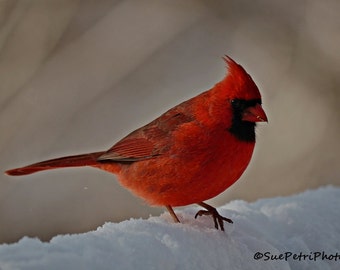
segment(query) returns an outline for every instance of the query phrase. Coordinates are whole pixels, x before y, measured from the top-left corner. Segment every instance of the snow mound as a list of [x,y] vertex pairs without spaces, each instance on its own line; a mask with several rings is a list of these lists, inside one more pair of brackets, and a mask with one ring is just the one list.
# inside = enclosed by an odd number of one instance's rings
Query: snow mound
[[254,203],[249,203],[242,201],[234,201],[218,209],[221,214],[234,220],[234,224],[225,224],[226,232],[214,230],[212,220],[208,217],[192,218],[199,208],[189,207],[177,212],[182,224],[174,224],[167,212],[159,217],[152,217],[147,220],[133,219],[116,224],[108,223],[94,231],[82,234],[56,236],[48,243],[44,243],[39,240],[25,237],[17,243],[0,245],[0,270],[19,269],[92,269],[137,269],[141,270],[160,269],[164,270],[171,269],[320,269],[340,269],[340,212],[338,208],[340,204],[340,188],[328,186],[289,197],[282,197],[260,200]]

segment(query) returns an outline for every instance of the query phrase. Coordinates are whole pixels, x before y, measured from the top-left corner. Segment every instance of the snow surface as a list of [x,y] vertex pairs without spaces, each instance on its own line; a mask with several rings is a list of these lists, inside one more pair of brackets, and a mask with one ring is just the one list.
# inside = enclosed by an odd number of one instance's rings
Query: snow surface
[[[143,270],[160,269],[164,270],[171,269],[320,269],[340,269],[340,188],[328,186],[289,197],[282,197],[260,200],[254,203],[249,203],[242,201],[233,201],[219,209],[220,214],[233,219],[234,225],[226,224],[226,232],[217,231],[213,227],[212,220],[208,217],[192,218],[199,208],[189,207],[176,211],[183,223],[179,224],[173,223],[169,214],[165,213],[159,217],[151,217],[147,220],[133,219],[116,224],[108,223],[91,232],[80,234],[55,236],[48,244],[39,240],[25,237],[17,243],[0,245],[0,270],[17,269],[59,269],[136,269]],[[275,255],[283,254],[283,259],[277,260],[253,259],[256,252],[265,253]],[[314,260],[314,252],[322,252],[326,255],[333,256],[323,260],[321,255]],[[304,259],[301,255],[293,260],[293,253],[304,254],[311,257]]]

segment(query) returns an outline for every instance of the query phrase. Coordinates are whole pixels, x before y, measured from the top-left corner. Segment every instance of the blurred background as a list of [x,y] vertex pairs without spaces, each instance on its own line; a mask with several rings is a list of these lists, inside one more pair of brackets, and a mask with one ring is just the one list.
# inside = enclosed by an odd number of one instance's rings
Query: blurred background
[[[217,206],[235,199],[253,201],[261,198],[287,195],[329,184],[340,185],[339,158],[340,46],[340,2],[336,0],[317,1],[241,0],[170,0],[166,1],[146,0],[135,1],[131,0],[0,0],[0,171],[59,156],[105,150],[133,130],[147,123],[173,106],[210,88],[226,74],[225,65],[221,57],[227,54],[243,65],[259,87],[263,97],[263,106],[269,118],[269,124],[260,124],[257,130],[258,140],[251,164],[239,182],[210,202]],[[46,240],[57,234],[86,232],[108,221],[116,222],[130,218],[146,218],[150,215],[159,215],[165,209],[149,207],[120,186],[113,175],[91,168],[77,168],[51,171],[16,178],[0,174],[0,243],[13,242],[26,235]]]

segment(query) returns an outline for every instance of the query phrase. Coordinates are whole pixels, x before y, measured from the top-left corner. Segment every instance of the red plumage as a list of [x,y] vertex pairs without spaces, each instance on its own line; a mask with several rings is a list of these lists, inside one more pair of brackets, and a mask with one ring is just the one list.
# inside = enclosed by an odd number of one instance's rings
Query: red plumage
[[95,167],[117,175],[120,183],[137,195],[145,199],[149,204],[166,206],[176,221],[179,221],[172,209],[173,206],[182,206],[197,203],[206,208],[208,211],[201,211],[197,214],[212,214],[217,229],[219,225],[223,231],[223,221],[231,221],[220,216],[213,207],[206,205],[203,201],[218,195],[239,179],[249,163],[255,146],[255,122],[268,121],[261,105],[261,95],[256,85],[244,69],[230,58],[225,57],[229,72],[225,78],[211,89],[174,107],[153,121],[131,133],[113,146],[108,151],[60,158],[37,163],[24,167],[7,171],[8,175],[21,175],[28,174],[43,170],[66,167],[89,166]]

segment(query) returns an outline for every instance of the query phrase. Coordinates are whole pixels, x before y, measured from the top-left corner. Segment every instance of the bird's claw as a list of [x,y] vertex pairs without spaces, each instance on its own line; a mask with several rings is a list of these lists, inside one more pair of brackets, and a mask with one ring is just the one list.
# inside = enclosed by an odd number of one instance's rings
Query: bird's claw
[[195,219],[199,216],[208,215],[212,216],[216,230],[221,229],[221,231],[224,231],[224,221],[225,221],[232,224],[233,222],[231,219],[221,216],[215,208],[212,207],[207,210],[200,210],[196,213],[195,218]]

